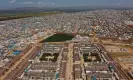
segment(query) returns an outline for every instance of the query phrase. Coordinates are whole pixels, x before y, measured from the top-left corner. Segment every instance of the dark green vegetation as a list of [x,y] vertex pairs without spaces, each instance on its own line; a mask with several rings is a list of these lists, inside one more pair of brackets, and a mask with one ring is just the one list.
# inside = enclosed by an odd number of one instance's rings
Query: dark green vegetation
[[[84,61],[87,62],[93,62],[91,61],[96,62],[98,62],[96,61],[101,62],[101,60],[100,56],[96,53],[91,53],[90,55],[88,54],[83,54]],[[95,57],[97,59],[93,60],[90,58],[90,59],[87,57]]]
[[41,40],[41,43],[46,42],[60,42],[69,40],[73,40],[71,39],[75,37],[73,35],[65,34],[55,34],[52,36],[48,37],[48,38],[43,40],[42,42]]
[[[55,54],[47,53],[43,53],[43,54],[40,59],[40,61],[49,61],[56,62],[59,55],[59,53],[53,53]],[[49,59],[46,57],[53,57],[54,55],[54,58],[49,58]]]
[[0,14],[0,21],[9,20],[22,18],[33,17],[45,16],[48,15],[48,16],[53,15],[60,14],[64,12],[58,12],[54,11],[56,12],[45,12],[31,13],[23,13],[9,14]]

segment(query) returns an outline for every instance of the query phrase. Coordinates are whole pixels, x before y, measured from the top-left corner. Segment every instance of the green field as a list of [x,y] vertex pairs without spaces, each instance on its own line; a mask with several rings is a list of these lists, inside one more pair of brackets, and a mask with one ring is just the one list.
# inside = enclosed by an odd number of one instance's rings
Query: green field
[[46,42],[60,42],[64,41],[71,40],[75,37],[74,36],[67,34],[54,34],[54,35],[49,37],[46,39],[42,41],[41,42],[41,43]]
[[35,17],[44,16],[48,15],[47,16],[59,14],[62,14],[64,12],[58,12],[55,11],[51,12],[45,12],[31,13],[23,13],[9,14],[0,14],[0,21],[8,20],[17,19],[31,17]]

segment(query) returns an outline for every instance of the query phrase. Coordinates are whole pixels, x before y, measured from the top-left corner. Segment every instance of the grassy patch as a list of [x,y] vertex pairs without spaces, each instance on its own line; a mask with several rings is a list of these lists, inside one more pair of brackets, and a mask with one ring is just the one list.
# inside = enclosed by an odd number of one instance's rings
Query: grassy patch
[[56,34],[52,36],[51,36],[46,39],[42,41],[41,42],[41,43],[46,42],[60,42],[69,40],[73,40],[71,39],[75,37],[74,36],[66,34]]

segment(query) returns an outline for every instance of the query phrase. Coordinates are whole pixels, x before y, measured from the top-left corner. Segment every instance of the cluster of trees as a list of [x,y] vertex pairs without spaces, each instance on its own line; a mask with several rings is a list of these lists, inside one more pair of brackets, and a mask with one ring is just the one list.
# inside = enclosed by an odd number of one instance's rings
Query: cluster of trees
[[90,56],[92,56],[93,58],[93,56],[97,59],[93,60],[95,62],[99,61],[100,63],[101,61],[101,59],[99,55],[100,54],[94,53],[89,54],[91,55],[87,54],[83,54],[84,60],[86,62],[92,62],[92,60],[92,59],[87,58]]
[[49,61],[56,62],[59,55],[59,53],[53,53],[55,54],[47,53],[43,53],[42,58],[41,56],[40,61],[48,61],[48,58],[45,57],[51,56],[52,57],[53,56],[55,57],[51,59],[51,58],[49,60]]

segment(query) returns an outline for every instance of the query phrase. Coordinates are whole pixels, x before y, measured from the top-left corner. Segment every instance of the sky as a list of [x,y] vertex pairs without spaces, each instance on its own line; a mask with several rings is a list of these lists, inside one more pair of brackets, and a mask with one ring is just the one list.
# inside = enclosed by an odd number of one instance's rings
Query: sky
[[63,7],[78,6],[84,6],[99,7],[103,6],[106,7],[133,7],[133,0],[0,0],[0,9],[7,9],[11,8],[24,7]]

